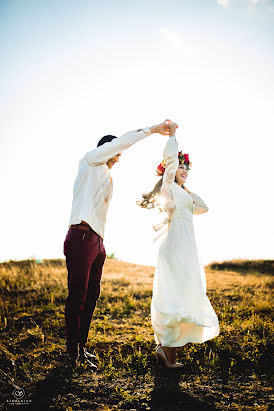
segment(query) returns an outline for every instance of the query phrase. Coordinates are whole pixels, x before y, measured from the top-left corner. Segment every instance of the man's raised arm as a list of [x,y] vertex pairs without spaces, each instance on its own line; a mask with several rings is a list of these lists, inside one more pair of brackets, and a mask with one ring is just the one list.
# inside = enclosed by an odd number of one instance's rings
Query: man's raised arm
[[136,130],[130,131],[117,138],[115,138],[110,142],[108,142],[98,147],[93,150],[86,153],[85,157],[87,161],[90,165],[98,165],[106,163],[109,159],[117,155],[118,153],[123,151],[128,148],[135,143],[143,139],[151,134],[158,133],[164,135],[168,135],[168,126],[166,121],[157,125],[147,128]]

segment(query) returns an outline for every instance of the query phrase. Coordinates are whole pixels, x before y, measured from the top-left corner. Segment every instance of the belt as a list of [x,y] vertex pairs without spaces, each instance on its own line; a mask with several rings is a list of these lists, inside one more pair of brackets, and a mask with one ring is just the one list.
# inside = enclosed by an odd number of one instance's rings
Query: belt
[[93,231],[92,229],[89,225],[85,224],[77,224],[75,225],[71,225],[70,228],[76,229],[89,231]]

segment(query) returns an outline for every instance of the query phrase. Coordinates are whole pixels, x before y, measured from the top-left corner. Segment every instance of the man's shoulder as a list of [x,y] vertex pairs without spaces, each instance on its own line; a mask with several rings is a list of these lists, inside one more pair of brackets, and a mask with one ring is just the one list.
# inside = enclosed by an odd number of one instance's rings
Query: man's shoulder
[[78,171],[81,173],[83,173],[89,175],[96,175],[99,177],[107,173],[111,173],[109,171],[109,169],[106,163],[100,164],[93,163],[92,165],[88,163],[85,157],[83,157],[79,162],[79,167]]
[[106,163],[99,163],[93,162],[91,165],[88,161],[86,157],[86,155],[84,155],[79,161],[79,167],[85,167],[91,170],[93,169],[106,168],[106,167],[108,168]]

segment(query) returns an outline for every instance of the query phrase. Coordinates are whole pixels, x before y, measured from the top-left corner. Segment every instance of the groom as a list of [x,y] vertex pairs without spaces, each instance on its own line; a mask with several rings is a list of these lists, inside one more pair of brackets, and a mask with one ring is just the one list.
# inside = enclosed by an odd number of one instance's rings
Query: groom
[[122,152],[137,142],[154,133],[165,135],[169,134],[167,121],[151,127],[128,132],[117,138],[111,135],[104,136],[98,143],[96,148],[89,152],[80,160],[77,174],[73,189],[73,197],[69,228],[64,244],[64,251],[68,275],[68,295],[65,305],[65,318],[67,357],[69,366],[75,367],[78,356],[79,361],[88,365],[91,369],[96,370],[97,368],[93,361],[96,357],[88,352],[85,348],[92,316],[100,293],[100,286],[103,266],[106,256],[103,240],[108,207],[112,194],[112,179],[110,175],[110,170],[119,160]]

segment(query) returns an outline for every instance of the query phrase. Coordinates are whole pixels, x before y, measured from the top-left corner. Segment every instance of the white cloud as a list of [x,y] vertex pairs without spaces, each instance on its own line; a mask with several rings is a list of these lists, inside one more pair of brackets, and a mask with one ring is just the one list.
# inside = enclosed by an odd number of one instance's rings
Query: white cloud
[[217,0],[217,4],[218,4],[226,8],[227,7],[229,6],[230,0]]
[[[247,6],[248,12],[252,13],[256,12],[256,10],[257,6],[261,6],[267,11],[272,14],[274,14],[274,0],[245,0]],[[231,0],[216,0],[218,5],[222,6],[222,7],[226,8],[231,5]]]
[[176,49],[182,58],[191,59],[196,57],[198,48],[193,39],[188,36],[184,32],[180,30],[176,30],[165,27],[160,29],[160,33],[162,45],[169,51],[171,49]]
[[274,13],[274,4],[273,0],[248,0],[249,2],[249,10],[254,11],[256,6],[260,5],[264,7],[269,13]]
[[163,40],[166,45],[175,49],[180,49],[182,45],[182,36],[177,32],[173,30],[171,30],[167,28],[162,28],[160,31],[161,35]]
[[266,8],[270,13],[274,13],[274,5],[268,4],[267,6],[266,4]]

